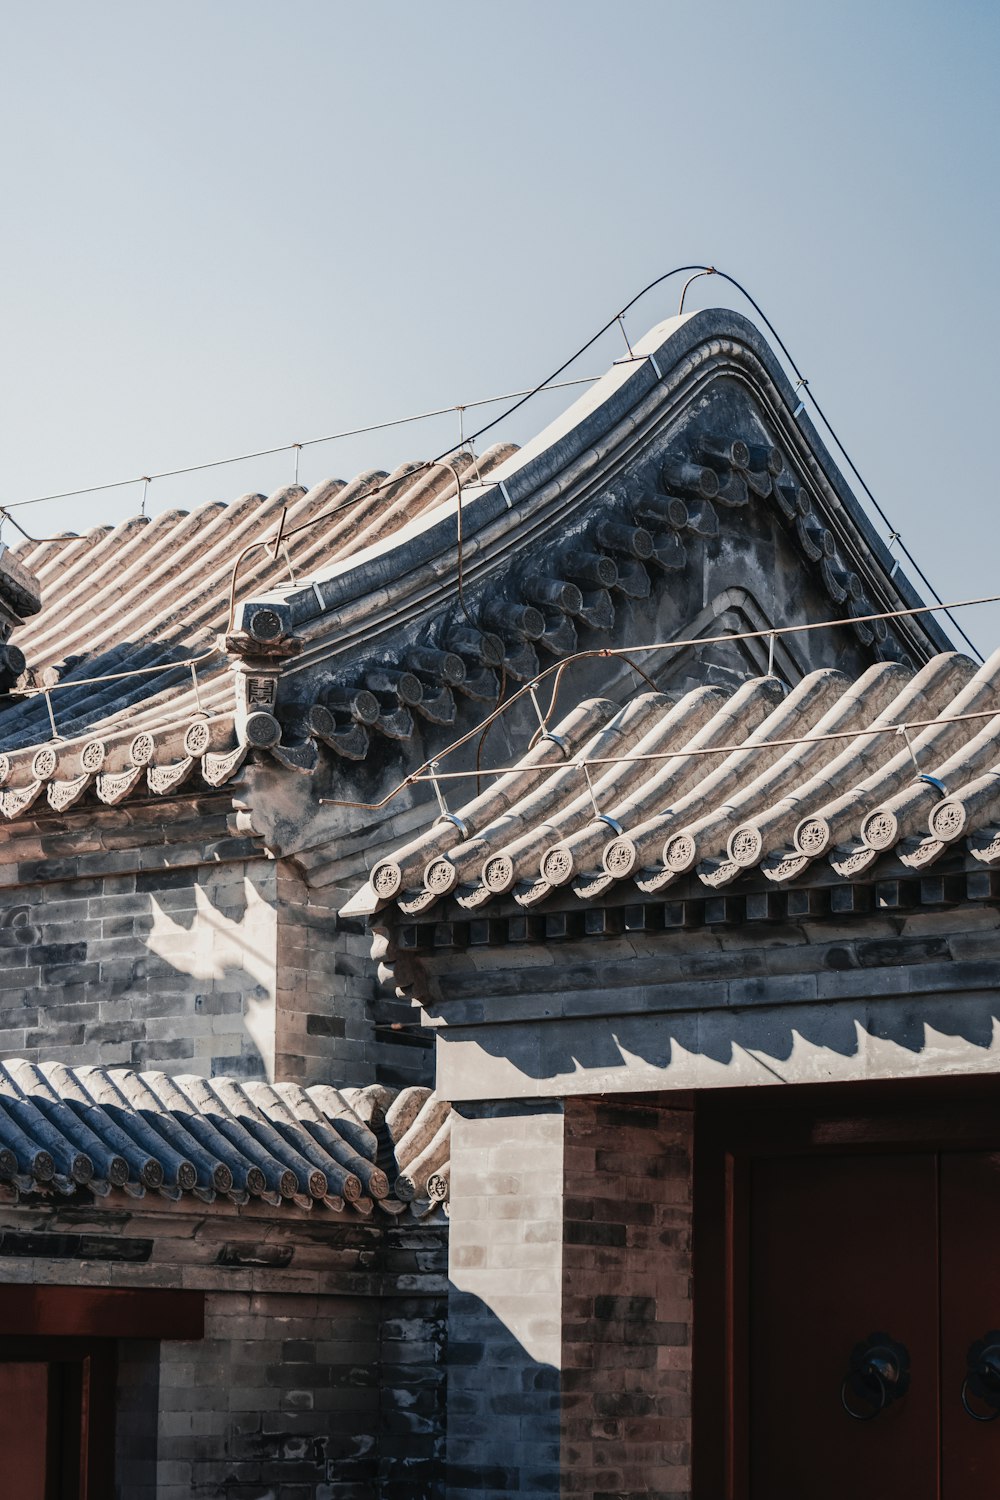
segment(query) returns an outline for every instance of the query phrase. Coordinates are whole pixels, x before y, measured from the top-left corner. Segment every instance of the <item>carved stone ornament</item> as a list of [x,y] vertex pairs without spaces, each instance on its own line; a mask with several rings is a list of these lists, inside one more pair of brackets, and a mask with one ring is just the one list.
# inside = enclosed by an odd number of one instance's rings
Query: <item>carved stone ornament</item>
[[431,861],[427,866],[424,873],[424,883],[426,888],[438,896],[443,896],[452,890],[457,883],[458,876],[455,866],[445,858],[438,858]]
[[497,855],[488,859],[484,865],[482,874],[484,883],[492,893],[500,894],[509,890],[514,882],[514,869],[513,862],[508,855]]
[[822,854],[830,844],[831,832],[828,822],[819,816],[803,820],[795,831],[794,842],[800,852],[810,858],[815,858]]
[[211,732],[207,723],[203,720],[195,720],[188,727],[185,733],[183,744],[186,756],[198,758],[204,755],[210,747],[211,741]]
[[91,740],[85,744],[81,752],[79,762],[82,771],[95,774],[102,769],[106,758],[106,747],[102,740]]
[[897,841],[899,834],[898,821],[890,809],[882,808],[876,810],[865,818],[862,827],[862,838],[870,848],[881,851],[889,848]]
[[664,865],[674,874],[686,872],[694,865],[697,857],[697,847],[694,839],[690,834],[680,833],[670,838],[664,846],[663,857]]
[[627,877],[636,866],[637,852],[633,841],[626,837],[619,837],[612,840],[604,849],[602,861],[607,874],[618,879]]
[[960,837],[967,824],[967,814],[964,805],[956,799],[946,799],[935,806],[929,817],[929,830],[935,838],[944,842],[949,842]]
[[742,868],[750,868],[758,862],[763,850],[763,839],[758,829],[751,825],[744,825],[736,830],[730,838],[728,846],[729,855],[734,863]]
[[398,893],[402,884],[402,877],[399,865],[391,861],[383,861],[374,867],[370,876],[370,881],[374,892],[381,899],[389,900]]
[[554,886],[565,884],[572,877],[574,866],[572,854],[565,846],[557,845],[547,850],[542,859],[540,870],[543,881]]
[[155,752],[155,743],[152,735],[147,732],[142,732],[134,738],[129,748],[129,758],[133,766],[144,767],[150,763]]
[[35,778],[43,781],[53,777],[57,764],[57,756],[55,750],[46,745],[36,753],[32,761],[32,773]]

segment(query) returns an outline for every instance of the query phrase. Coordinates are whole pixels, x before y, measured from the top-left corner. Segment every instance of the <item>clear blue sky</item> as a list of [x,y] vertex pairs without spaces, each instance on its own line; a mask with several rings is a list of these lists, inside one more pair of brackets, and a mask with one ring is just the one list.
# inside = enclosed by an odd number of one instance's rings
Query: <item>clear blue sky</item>
[[[757,1],[634,0],[614,6],[583,0],[504,0],[504,4],[228,0],[7,4],[0,74],[4,318],[0,346],[0,499],[13,500],[309,437],[534,383],[660,270],[685,262],[715,262],[749,287],[782,333],[879,498],[945,597],[1000,592],[996,555],[997,146],[1000,10],[978,0]],[[429,455],[458,435],[451,419],[306,452],[305,482]],[[292,477],[289,458],[273,458],[152,487],[152,510],[268,489]],[[138,507],[137,489],[21,511],[41,533],[117,520]],[[677,308],[673,283],[631,317],[633,335]],[[1000,608],[962,616],[984,649],[1000,642]],[[522,441],[553,412],[542,403],[503,434]],[[689,306],[740,299],[703,279]],[[590,355],[580,373],[601,370],[620,349],[611,341]]]

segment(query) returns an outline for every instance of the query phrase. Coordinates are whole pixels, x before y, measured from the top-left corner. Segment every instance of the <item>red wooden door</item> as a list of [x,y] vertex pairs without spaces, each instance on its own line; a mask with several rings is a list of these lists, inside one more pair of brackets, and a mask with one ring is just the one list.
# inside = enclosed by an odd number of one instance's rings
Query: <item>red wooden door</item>
[[1000,1418],[988,1398],[988,1387],[979,1387],[987,1398],[968,1388],[965,1395],[972,1412],[992,1420],[976,1420],[963,1406],[961,1396],[968,1369],[969,1348],[990,1333],[1000,1333],[1000,1153],[968,1152],[941,1156],[941,1314],[942,1348],[940,1390],[942,1434],[942,1500],[984,1500],[1000,1492]]
[[[803,1156],[757,1159],[751,1167],[746,1393],[749,1500],[879,1500],[900,1494],[910,1500],[980,1500],[1000,1492],[1000,1387],[969,1379],[972,1346],[995,1342],[1000,1370],[1000,1153],[971,1151],[904,1155]],[[905,1344],[910,1360],[910,1389],[869,1421],[852,1420],[841,1406],[841,1389],[853,1347],[877,1332]],[[847,1401],[864,1417],[870,1409],[848,1388]]]
[[49,1445],[49,1366],[41,1362],[0,1362],[0,1451],[3,1455],[4,1493],[19,1500],[47,1500],[47,1457]]
[[[936,1156],[922,1155],[825,1156],[821,1154],[754,1161],[750,1178],[747,1434],[750,1500],[938,1500],[938,1221]],[[871,1420],[851,1420],[842,1406],[841,1391],[854,1347],[878,1332],[906,1345],[913,1371],[908,1393]],[[866,1404],[848,1391],[848,1401],[864,1415]]]

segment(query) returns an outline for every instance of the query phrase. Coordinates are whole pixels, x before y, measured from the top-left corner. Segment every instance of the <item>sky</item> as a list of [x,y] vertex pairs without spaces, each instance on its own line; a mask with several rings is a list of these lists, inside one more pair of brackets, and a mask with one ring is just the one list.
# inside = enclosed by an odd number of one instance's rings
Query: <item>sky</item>
[[[714,263],[746,286],[778,330],[893,524],[946,600],[1000,593],[995,446],[997,290],[1000,7],[977,0],[754,1],[724,0],[555,0],[406,4],[399,0],[196,0],[0,3],[0,190],[5,208],[0,353],[0,504],[205,462],[523,389],[540,381],[651,279],[677,264]],[[299,474],[305,483],[434,455],[459,438],[458,417],[448,416],[303,450]],[[151,484],[149,511],[232,498],[292,481],[294,458],[285,453]],[[140,509],[141,484],[16,511],[35,536],[115,522]],[[538,398],[495,434],[524,442],[568,402],[574,391]],[[671,280],[628,315],[631,338],[676,311],[680,283]],[[1000,642],[1000,605],[962,611],[960,621],[984,652]],[[747,305],[717,278],[694,284],[686,307]],[[599,374],[623,348],[610,334],[570,374]]]

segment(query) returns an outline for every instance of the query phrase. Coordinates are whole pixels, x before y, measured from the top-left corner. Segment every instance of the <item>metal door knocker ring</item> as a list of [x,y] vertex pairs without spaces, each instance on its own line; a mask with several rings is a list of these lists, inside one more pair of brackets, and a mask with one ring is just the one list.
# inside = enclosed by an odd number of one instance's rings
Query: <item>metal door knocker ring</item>
[[[961,1399],[964,1410],[975,1421],[983,1423],[994,1421],[1000,1413],[1000,1331],[991,1331],[970,1346],[967,1358],[967,1372],[961,1388]],[[973,1407],[970,1403],[970,1396],[991,1409],[986,1413]]]
[[856,1421],[870,1421],[877,1417],[894,1401],[905,1395],[909,1385],[910,1359],[905,1347],[884,1333],[873,1333],[866,1341],[855,1346],[850,1358],[850,1367],[841,1387],[841,1404],[848,1416]]

